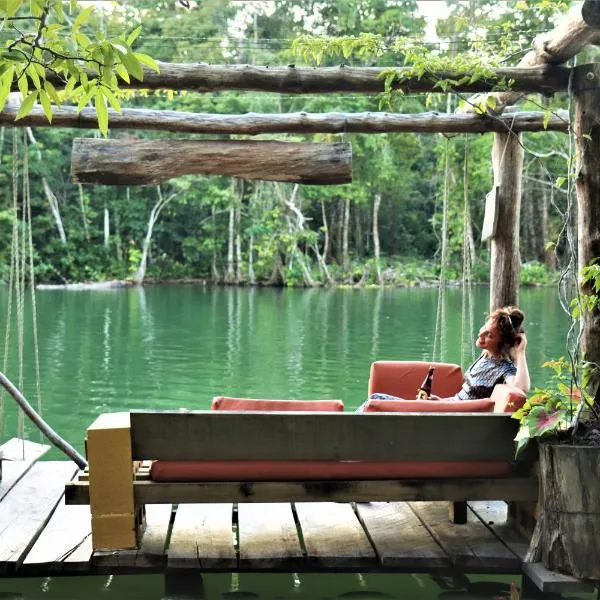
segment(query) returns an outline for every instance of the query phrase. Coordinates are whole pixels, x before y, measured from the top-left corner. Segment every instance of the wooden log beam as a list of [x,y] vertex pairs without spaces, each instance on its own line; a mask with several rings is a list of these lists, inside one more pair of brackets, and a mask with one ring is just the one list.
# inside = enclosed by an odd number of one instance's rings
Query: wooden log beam
[[520,281],[519,222],[521,195],[521,186],[524,151],[518,134],[497,133],[494,137],[492,153],[492,162],[494,174],[494,185],[496,190],[497,212],[496,232],[491,242],[490,287],[490,311],[508,305],[518,305],[518,297]]
[[[384,92],[384,80],[380,77],[386,69],[374,67],[351,67],[345,66],[314,68],[277,67],[246,65],[222,65],[159,63],[160,73],[145,69],[143,82],[132,79],[130,83],[120,82],[121,88],[187,90],[199,92],[212,92],[228,90],[271,92],[289,94],[309,94],[352,93],[372,94]],[[550,96],[556,91],[567,89],[570,70],[563,67],[535,67],[531,68],[501,68],[495,70],[495,77],[470,83],[466,82],[455,87],[456,91],[471,93],[493,91],[500,81],[514,80],[513,89],[520,92],[539,92]],[[459,79],[463,76],[454,72],[441,72],[419,77],[414,76],[395,83],[394,87],[409,93],[441,91],[437,84],[440,79]],[[64,82],[53,73],[48,73],[47,78],[58,88],[64,87]]]
[[166,180],[183,175],[198,174],[227,175],[242,178],[326,185],[348,183],[352,181],[351,168],[352,149],[349,143],[308,143],[240,140],[236,141],[206,140],[199,141],[181,140],[122,140],[77,138],[73,140],[72,159],[72,177],[74,182],[114,185],[155,185]]
[[[125,108],[119,113],[109,109],[109,128],[114,129],[132,129],[203,134],[231,134],[254,135],[265,133],[400,133],[408,132],[423,133],[464,133],[505,132],[511,130],[516,132],[553,131],[567,132],[569,125],[568,110],[559,110],[552,113],[544,128],[544,113],[540,111],[508,113],[496,117],[471,114],[452,114],[432,112],[417,114],[398,114],[382,112],[345,113],[340,112],[267,114],[254,113],[238,114],[193,113],[162,110],[130,109]],[[85,107],[79,114],[74,106],[53,107],[53,121],[49,123],[41,107],[36,105],[29,114],[18,121],[14,121],[19,107],[6,107],[0,113],[0,126],[31,127],[97,128],[97,120],[95,109]]]
[[[532,43],[532,48],[518,63],[517,68],[529,70],[538,67],[550,67],[560,65],[576,55],[588,45],[597,43],[600,39],[600,24],[598,20],[598,0],[588,0],[587,2],[575,4],[553,30],[546,32],[535,37]],[[497,103],[494,110],[500,113],[505,106],[513,105],[525,95],[515,88],[511,91],[494,93]],[[469,100],[470,107],[466,110],[473,110],[473,106],[485,100],[485,96],[475,96]],[[581,14],[584,7],[586,15]]]
[[[574,68],[573,89],[575,98],[574,129],[576,140],[577,171],[576,188],[578,207],[578,263],[579,275],[584,267],[590,264],[591,260],[600,258],[600,63],[594,63]],[[583,311],[582,320],[581,348],[583,359],[600,365],[600,310],[597,308],[592,311]],[[596,294],[592,284],[581,285],[581,293],[592,295]],[[593,389],[589,390],[593,396],[598,382],[598,375],[592,381]]]

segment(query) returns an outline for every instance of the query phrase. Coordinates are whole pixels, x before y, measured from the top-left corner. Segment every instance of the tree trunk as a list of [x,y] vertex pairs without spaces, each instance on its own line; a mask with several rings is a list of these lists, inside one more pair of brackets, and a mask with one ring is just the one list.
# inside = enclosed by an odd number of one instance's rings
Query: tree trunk
[[142,248],[142,253],[139,265],[136,273],[134,277],[134,281],[137,285],[141,285],[144,281],[148,258],[152,240],[153,228],[165,206],[177,195],[173,193],[166,200],[162,194],[160,186],[156,186],[156,191],[157,189],[158,200],[152,209],[149,217],[147,231]]
[[342,244],[342,259],[343,273],[345,279],[349,277],[349,232],[350,210],[350,200],[347,196],[345,199],[344,197],[343,212]]
[[[67,244],[66,235],[64,229],[59,207],[58,200],[51,188],[47,178],[43,176],[42,179],[42,183],[45,195],[50,207],[59,235],[59,237],[63,245]],[[26,128],[27,136],[33,146],[36,146],[36,152],[38,160],[41,162],[42,158],[41,152],[37,146],[37,142],[30,127]]]
[[213,282],[218,282],[220,279],[220,274],[218,270],[217,263],[217,251],[216,228],[216,213],[214,203],[211,207],[212,232],[213,238],[211,261],[211,274]]
[[83,185],[79,184],[78,185],[79,199],[79,203],[82,220],[83,227],[86,239],[89,243],[90,239],[88,225],[86,205],[83,189]]
[[331,259],[331,246],[328,223],[325,205],[324,201],[321,201],[321,207],[323,226],[324,237],[323,250],[323,254],[325,262]]
[[235,227],[236,231],[235,236],[236,265],[236,283],[239,284],[243,281],[242,266],[241,235],[240,233],[241,223],[241,209],[239,203],[235,210]]
[[[574,130],[576,139],[577,172],[576,185],[578,208],[578,268],[580,277],[583,268],[590,265],[591,261],[600,257],[600,63],[575,67],[573,88],[575,96]],[[593,311],[582,311],[581,351],[584,360],[600,365],[600,309],[597,305]],[[592,281],[581,285],[581,293],[599,296],[598,291],[594,289]],[[598,368],[590,385],[594,386],[590,391],[594,394],[598,380]]]
[[494,185],[497,191],[497,199],[498,205],[496,233],[491,242],[490,291],[490,311],[506,305],[518,305],[520,277],[519,222],[521,195],[521,183],[524,153],[519,135],[510,134],[494,134],[494,142],[492,152],[492,159],[494,175]]
[[373,242],[375,263],[377,275],[377,278],[379,285],[383,285],[383,279],[381,270],[380,257],[379,224],[378,226],[379,217],[379,213],[381,202],[381,195],[378,191],[374,196],[373,215],[372,219],[373,225]]
[[104,245],[107,249],[109,245],[110,228],[109,213],[108,209],[105,205],[104,210]]
[[253,255],[254,235],[252,231],[249,236],[248,247],[248,282],[251,286],[256,284],[255,277],[253,262]]
[[549,570],[561,572],[582,579],[600,580],[600,448],[542,443],[540,447],[540,469],[541,483],[544,496],[544,520],[539,542],[544,566]]
[[[226,283],[232,283],[234,279],[234,249],[235,227],[235,209],[232,205],[229,210],[228,244],[227,261],[227,269],[225,277]],[[234,180],[232,180],[232,188],[234,185]]]
[[74,182],[112,185],[155,185],[174,177],[193,174],[227,175],[252,180],[258,179],[320,185],[348,183],[352,181],[352,156],[351,145],[347,143],[310,143],[244,140],[149,140],[77,138],[73,140],[71,171]]

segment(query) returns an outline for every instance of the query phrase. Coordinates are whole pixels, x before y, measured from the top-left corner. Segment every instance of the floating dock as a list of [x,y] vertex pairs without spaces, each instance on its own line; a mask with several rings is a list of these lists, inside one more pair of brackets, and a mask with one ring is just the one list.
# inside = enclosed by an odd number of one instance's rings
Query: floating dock
[[139,550],[100,552],[92,551],[89,506],[65,505],[63,488],[78,470],[74,463],[67,461],[36,461],[49,447],[13,439],[4,446],[3,477],[0,483],[0,575],[4,577],[119,574],[168,574],[172,572],[329,572],[446,573],[450,572],[527,575],[541,591],[555,592],[582,591],[594,588],[575,579],[546,571],[539,565],[524,565],[522,560],[530,543],[506,524],[506,504],[500,502],[469,502],[468,524],[456,525],[448,521],[448,502],[307,503],[147,505],[147,525]]

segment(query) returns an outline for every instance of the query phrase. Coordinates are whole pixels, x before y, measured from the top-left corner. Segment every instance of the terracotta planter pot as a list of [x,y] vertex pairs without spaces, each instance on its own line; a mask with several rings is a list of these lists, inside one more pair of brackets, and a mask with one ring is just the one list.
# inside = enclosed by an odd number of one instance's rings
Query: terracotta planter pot
[[542,562],[546,568],[568,574],[581,579],[600,579],[600,447],[561,445],[549,443],[540,443],[540,473],[544,498],[544,522],[541,540]]

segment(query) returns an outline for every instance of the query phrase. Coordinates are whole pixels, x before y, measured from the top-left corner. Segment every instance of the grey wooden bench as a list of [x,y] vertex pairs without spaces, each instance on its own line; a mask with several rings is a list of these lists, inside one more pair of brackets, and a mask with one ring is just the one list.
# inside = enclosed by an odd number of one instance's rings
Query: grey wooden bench
[[[88,471],[66,485],[66,504],[91,504],[93,545],[95,549],[135,548],[143,525],[144,504],[174,503],[356,501],[434,501],[501,500],[531,503],[538,499],[538,484],[528,462],[514,462],[514,438],[519,424],[507,414],[485,413],[374,413],[370,414],[297,412],[143,411],[101,414],[87,430]],[[160,482],[149,480],[147,468],[140,468],[140,462],[149,460],[298,461],[475,461],[511,463],[511,473],[504,477],[273,481],[224,481]]]

